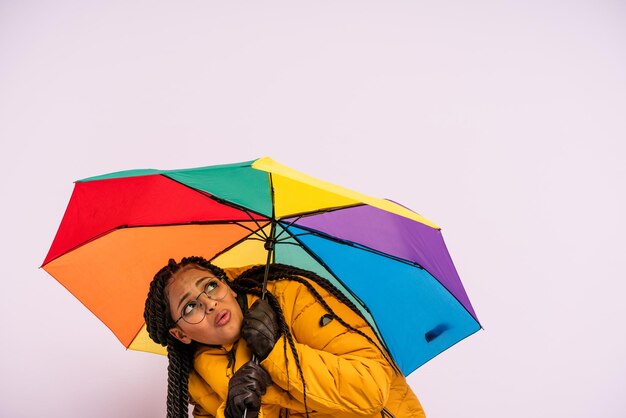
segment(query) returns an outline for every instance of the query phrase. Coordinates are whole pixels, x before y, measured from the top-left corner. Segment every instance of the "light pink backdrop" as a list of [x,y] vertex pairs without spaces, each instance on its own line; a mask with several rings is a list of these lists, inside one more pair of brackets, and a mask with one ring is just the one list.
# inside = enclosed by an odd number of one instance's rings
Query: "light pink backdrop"
[[266,155],[310,174],[376,196],[393,198],[440,224],[463,281],[485,329],[411,374],[409,381],[432,418],[626,417],[626,361],[624,245],[626,118],[626,6],[620,1],[414,2],[405,1],[237,2],[193,1],[58,1],[4,0],[0,2],[0,111],[2,248],[0,376],[0,417],[164,417],[166,359],[124,350],[111,333],[43,270],[38,269],[54,236],[76,179],[111,171],[134,168],[178,168],[242,161]]

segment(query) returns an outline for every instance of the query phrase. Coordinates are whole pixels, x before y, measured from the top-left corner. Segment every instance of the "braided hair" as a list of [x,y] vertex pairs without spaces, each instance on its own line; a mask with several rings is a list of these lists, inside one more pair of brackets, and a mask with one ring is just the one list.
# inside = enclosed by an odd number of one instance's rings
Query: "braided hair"
[[[168,376],[167,418],[187,418],[189,401],[188,386],[188,378],[193,365],[193,356],[196,349],[195,343],[185,344],[179,341],[168,332],[175,324],[171,317],[165,288],[174,274],[186,265],[194,265],[212,272],[218,278],[228,281],[227,276],[223,270],[201,257],[194,256],[183,258],[179,264],[172,259],[155,276],[151,284],[145,307],[144,316],[148,333],[151,339],[157,343],[167,347],[169,363]],[[312,295],[332,317],[348,329],[360,335],[377,348],[398,373],[398,367],[385,350],[380,347],[371,337],[347,323],[338,315],[331,308],[308,280],[312,281],[328,292],[366,321],[361,312],[350,299],[326,279],[312,272],[283,264],[271,264],[267,281],[278,281],[287,280],[303,284]],[[228,285],[239,294],[249,294],[261,297],[265,270],[265,265],[260,265],[248,269]],[[277,315],[280,329],[290,348],[302,381],[304,410],[307,417],[306,384],[293,337],[286,321],[279,302],[271,292],[266,292],[265,297]],[[285,345],[285,362],[288,359]]]
[[196,349],[195,343],[185,344],[179,341],[168,332],[175,324],[171,317],[169,304],[165,289],[167,285],[175,273],[188,265],[194,265],[208,270],[221,280],[226,280],[226,275],[223,270],[200,257],[186,257],[179,263],[172,259],[153,277],[145,304],[144,317],[148,334],[153,341],[167,348],[169,364],[168,373],[167,418],[187,418],[189,401],[188,388],[188,382],[189,374],[193,366],[193,356]]

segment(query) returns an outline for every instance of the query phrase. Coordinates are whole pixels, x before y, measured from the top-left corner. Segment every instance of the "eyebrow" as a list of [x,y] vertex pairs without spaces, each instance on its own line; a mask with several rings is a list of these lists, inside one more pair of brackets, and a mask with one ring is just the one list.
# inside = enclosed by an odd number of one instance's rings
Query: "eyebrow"
[[[176,309],[179,310],[181,306],[184,302],[191,294],[191,292],[186,292],[181,298],[178,305]],[[216,277],[212,276],[204,276],[200,278],[195,282],[195,286],[198,287],[200,283],[201,283],[206,279],[217,279]]]

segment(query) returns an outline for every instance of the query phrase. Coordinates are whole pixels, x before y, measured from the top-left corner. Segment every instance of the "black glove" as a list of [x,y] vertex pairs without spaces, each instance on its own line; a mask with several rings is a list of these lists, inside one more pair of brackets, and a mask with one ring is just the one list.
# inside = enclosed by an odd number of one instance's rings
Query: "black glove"
[[246,411],[246,418],[253,418],[258,417],[261,405],[261,396],[265,394],[267,388],[271,383],[271,379],[268,373],[256,362],[249,361],[240,368],[232,377],[229,382],[229,387],[225,411],[224,413],[226,418],[241,418]]
[[265,359],[272,349],[280,336],[280,330],[276,313],[274,311],[266,300],[259,299],[251,306],[249,310],[244,316],[242,325],[241,334],[254,354],[261,360]]

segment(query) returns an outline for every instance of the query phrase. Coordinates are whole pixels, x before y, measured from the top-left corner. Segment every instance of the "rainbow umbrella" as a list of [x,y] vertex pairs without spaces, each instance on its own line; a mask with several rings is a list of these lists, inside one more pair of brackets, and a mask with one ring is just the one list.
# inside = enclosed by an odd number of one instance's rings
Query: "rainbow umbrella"
[[420,215],[392,201],[370,197],[311,177],[277,163],[268,157],[248,162],[179,170],[136,170],[113,173],[77,181],[61,224],[42,267],[62,284],[104,323],[128,349],[164,353],[164,348],[148,339],[143,318],[144,303],[152,276],[170,259],[194,255],[203,256],[224,269],[268,262],[288,264],[312,271],[330,280],[357,304],[405,375],[481,328],[445,245],[439,228]]

